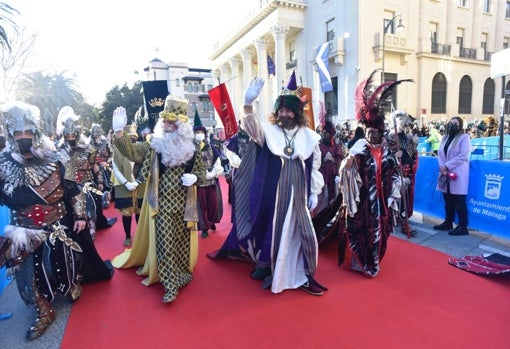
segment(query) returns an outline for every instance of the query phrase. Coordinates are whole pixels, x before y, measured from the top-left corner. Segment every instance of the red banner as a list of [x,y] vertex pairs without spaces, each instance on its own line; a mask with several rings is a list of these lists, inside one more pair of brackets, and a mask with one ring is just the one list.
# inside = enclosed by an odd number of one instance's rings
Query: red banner
[[224,83],[221,84],[211,89],[208,93],[210,97],[211,101],[223,124],[225,132],[225,138],[227,139],[236,134],[238,130],[237,123],[235,115],[230,99],[228,92]]

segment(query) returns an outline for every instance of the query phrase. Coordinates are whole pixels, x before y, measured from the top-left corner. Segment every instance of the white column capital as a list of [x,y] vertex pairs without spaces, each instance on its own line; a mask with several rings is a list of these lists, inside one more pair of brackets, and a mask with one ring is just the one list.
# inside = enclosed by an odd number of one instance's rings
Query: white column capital
[[285,39],[286,36],[289,30],[289,26],[279,23],[270,28],[272,33],[275,40],[275,41],[279,41],[280,40]]

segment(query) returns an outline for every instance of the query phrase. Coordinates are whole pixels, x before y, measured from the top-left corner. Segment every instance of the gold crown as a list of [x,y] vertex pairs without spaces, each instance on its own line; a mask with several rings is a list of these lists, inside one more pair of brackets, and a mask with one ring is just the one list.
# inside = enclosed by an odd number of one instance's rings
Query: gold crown
[[159,107],[163,106],[165,102],[164,99],[160,98],[154,98],[150,100],[149,101],[149,105],[152,107]]
[[172,121],[176,121],[178,120],[184,122],[188,121],[187,113],[188,107],[188,101],[174,96],[170,95],[166,97],[164,110],[159,113],[159,116],[165,120]]

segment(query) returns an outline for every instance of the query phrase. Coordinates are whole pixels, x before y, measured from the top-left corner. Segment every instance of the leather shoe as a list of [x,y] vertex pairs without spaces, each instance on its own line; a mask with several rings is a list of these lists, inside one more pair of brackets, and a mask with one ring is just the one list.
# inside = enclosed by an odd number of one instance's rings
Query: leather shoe
[[439,230],[444,231],[453,229],[453,224],[446,221],[445,221],[440,224],[433,227],[434,230]]
[[324,293],[324,291],[322,289],[315,285],[309,282],[306,282],[306,283],[299,287],[299,289],[304,291],[312,295],[318,296],[322,296]]
[[201,237],[205,239],[205,237],[206,239],[209,235],[207,230],[203,230],[201,236]]
[[455,236],[468,235],[469,233],[467,227],[458,225],[456,228],[448,232],[448,235]]

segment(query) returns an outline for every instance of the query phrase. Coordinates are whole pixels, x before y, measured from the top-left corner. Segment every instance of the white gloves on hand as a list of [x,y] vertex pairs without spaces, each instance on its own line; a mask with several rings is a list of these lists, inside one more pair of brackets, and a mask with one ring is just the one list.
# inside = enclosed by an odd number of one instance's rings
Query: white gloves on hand
[[244,105],[248,106],[252,105],[254,100],[258,97],[264,85],[265,81],[263,78],[254,78],[250,83],[245,93],[245,98]]
[[355,156],[356,155],[362,154],[365,150],[366,148],[366,144],[368,143],[366,139],[362,138],[357,141],[350,150],[349,155]]
[[133,182],[127,182],[123,185],[125,186],[127,190],[132,191],[134,191],[137,187],[139,183],[135,181]]
[[318,195],[316,194],[310,194],[309,198],[308,199],[308,207],[310,211],[314,210],[317,207],[318,203]]
[[209,172],[209,170],[206,174],[206,179],[209,180],[215,178],[215,174],[213,172]]
[[124,107],[118,107],[114,110],[112,120],[112,127],[114,131],[118,131],[123,130],[127,123],[127,119],[126,110]]
[[335,183],[337,186],[340,182],[340,176],[335,176]]
[[195,175],[190,173],[185,173],[181,178],[182,184],[187,187],[188,187],[194,184],[198,179],[199,178]]

